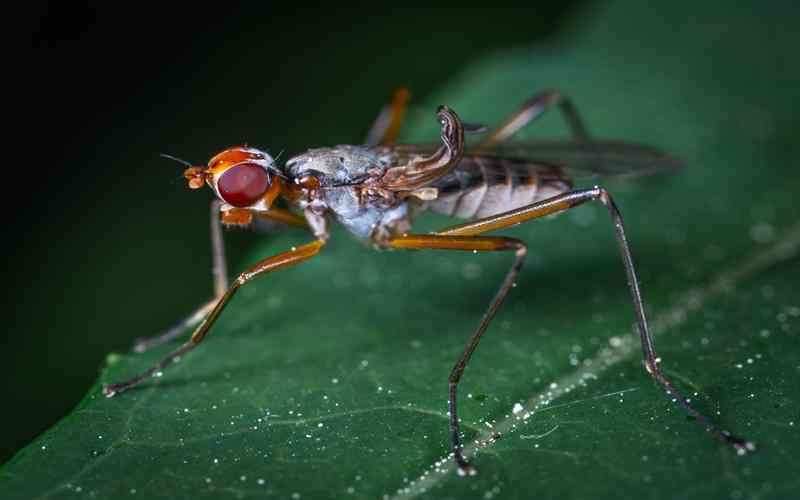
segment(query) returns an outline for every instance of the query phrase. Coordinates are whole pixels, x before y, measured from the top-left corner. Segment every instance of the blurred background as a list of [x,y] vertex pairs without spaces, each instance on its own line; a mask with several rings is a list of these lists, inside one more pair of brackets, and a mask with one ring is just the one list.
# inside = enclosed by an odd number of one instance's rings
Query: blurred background
[[[38,2],[21,22],[19,64],[9,64],[12,83],[19,86],[7,108],[20,108],[10,117],[21,137],[7,153],[6,182],[10,215],[5,222],[7,300],[2,304],[6,327],[0,339],[1,400],[6,402],[0,437],[0,463],[72,409],[94,381],[107,353],[128,350],[135,337],[157,334],[211,295],[210,250],[208,239],[208,193],[189,192],[180,176],[183,167],[157,157],[166,152],[199,163],[225,147],[245,141],[288,156],[307,147],[359,142],[395,87],[407,85],[418,102],[444,84],[470,62],[494,50],[536,43],[549,45],[570,16],[591,16],[598,4],[580,1],[538,2],[529,0],[518,5],[446,8],[398,6],[388,9],[372,4],[356,9],[290,9],[263,3],[210,9],[161,5],[158,10],[134,10],[128,4]],[[227,237],[231,267],[236,270],[253,234],[232,231]]]

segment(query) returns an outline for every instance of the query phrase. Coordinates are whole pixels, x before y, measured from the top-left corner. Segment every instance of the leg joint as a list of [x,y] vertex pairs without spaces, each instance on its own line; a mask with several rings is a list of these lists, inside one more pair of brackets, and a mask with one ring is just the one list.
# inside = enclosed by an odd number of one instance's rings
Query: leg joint
[[504,247],[510,250],[514,250],[516,255],[521,258],[525,256],[528,248],[526,243],[516,238],[504,237],[505,243]]
[[648,373],[653,376],[658,378],[661,374],[660,363],[660,358],[652,358],[646,357],[644,361],[645,368]]
[[522,105],[523,109],[530,107],[538,103],[542,103],[546,106],[558,105],[559,104],[567,99],[560,90],[551,88],[549,89],[545,89],[537,93]]
[[515,247],[515,253],[518,260],[519,260],[523,259],[526,255],[528,250],[527,244],[521,241],[517,241]]
[[604,187],[595,185],[593,189],[593,193],[594,197],[598,199],[605,205],[609,206],[613,206],[613,201],[610,194]]
[[556,105],[568,99],[562,94],[562,92],[556,89],[546,89],[538,95],[550,105]]

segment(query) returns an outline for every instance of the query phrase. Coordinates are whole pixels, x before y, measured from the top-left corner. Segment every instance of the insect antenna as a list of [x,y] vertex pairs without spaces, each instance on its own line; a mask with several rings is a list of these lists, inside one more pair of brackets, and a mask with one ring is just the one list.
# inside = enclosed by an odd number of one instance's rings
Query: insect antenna
[[187,167],[193,167],[193,166],[190,162],[168,154],[161,153],[159,156],[168,159],[178,162],[182,164]]
[[[162,153],[158,156],[175,161],[189,168],[194,168],[194,166],[189,162],[180,158],[167,154]],[[185,180],[186,176],[185,172],[184,172],[172,181],[173,184],[177,183],[180,180]]]

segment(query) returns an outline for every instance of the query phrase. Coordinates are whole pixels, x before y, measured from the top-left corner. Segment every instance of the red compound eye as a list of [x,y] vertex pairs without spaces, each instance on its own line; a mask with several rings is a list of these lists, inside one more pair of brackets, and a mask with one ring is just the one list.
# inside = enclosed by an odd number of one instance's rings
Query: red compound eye
[[218,180],[217,185],[218,191],[223,200],[229,204],[236,207],[246,207],[254,204],[263,196],[269,187],[271,182],[270,176],[261,166],[251,163],[244,163],[232,167],[225,171]]

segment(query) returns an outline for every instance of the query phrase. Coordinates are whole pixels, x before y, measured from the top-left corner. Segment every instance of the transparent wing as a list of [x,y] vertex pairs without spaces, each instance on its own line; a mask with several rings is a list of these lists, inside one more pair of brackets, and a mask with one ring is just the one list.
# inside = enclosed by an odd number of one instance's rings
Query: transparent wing
[[681,162],[667,153],[651,147],[631,143],[612,141],[581,143],[562,141],[538,141],[534,142],[510,142],[496,146],[481,153],[487,156],[527,161],[559,167],[567,176],[577,179],[599,177],[628,177],[650,175],[658,172],[675,170],[681,166]]
[[[619,141],[594,141],[590,143],[578,143],[573,141],[545,140],[535,141],[516,141],[499,144],[488,149],[478,150],[468,148],[465,155],[510,160],[518,166],[525,163],[525,168],[536,170],[540,169],[552,171],[555,166],[565,177],[576,179],[619,177],[631,177],[649,175],[659,172],[671,171],[681,167],[681,162],[673,156],[652,147]],[[405,145],[396,147],[409,153],[423,154],[435,150],[436,145]]]

